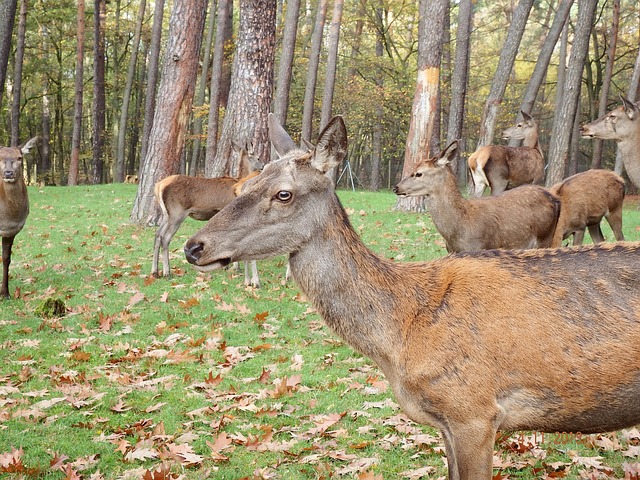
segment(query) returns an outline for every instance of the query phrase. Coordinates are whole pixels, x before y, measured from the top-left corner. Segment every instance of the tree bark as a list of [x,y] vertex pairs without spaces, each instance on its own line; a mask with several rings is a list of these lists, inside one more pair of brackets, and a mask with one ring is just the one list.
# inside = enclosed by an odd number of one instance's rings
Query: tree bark
[[77,8],[76,59],[74,109],[74,116],[70,162],[68,172],[68,186],[74,186],[78,184],[79,159],[80,155],[80,145],[82,129],[83,105],[84,54],[85,18],[85,5],[84,0],[77,0]]
[[20,119],[22,80],[22,76],[25,48],[26,19],[27,17],[27,0],[21,0],[20,5],[19,19],[17,37],[17,43],[14,66],[14,82],[12,92],[11,123],[11,146],[16,147],[20,144]]
[[293,60],[295,51],[300,5],[300,0],[289,0],[286,4],[286,12],[283,35],[280,60],[277,77],[273,108],[274,114],[279,121],[280,125],[285,125],[287,118],[287,112],[289,104],[289,94],[291,86]]
[[138,188],[131,217],[132,222],[143,224],[156,224],[159,215],[153,192],[156,182],[169,175],[177,173],[183,152],[187,123],[193,102],[195,81],[199,64],[199,56],[205,17],[206,0],[184,0],[174,3],[171,13],[169,29],[169,41],[167,45],[158,94],[158,98],[148,150]]
[[92,183],[97,185],[103,180],[104,160],[104,151],[106,120],[105,72],[105,30],[106,8],[106,0],[94,0],[94,72],[93,103],[93,160]]
[[2,105],[2,100],[4,96],[4,90],[9,57],[11,48],[11,43],[17,7],[17,0],[0,0],[0,108]]
[[569,156],[570,141],[579,98],[579,86],[581,81],[584,64],[589,44],[589,39],[597,3],[596,1],[579,2],[578,15],[574,35],[574,40],[567,70],[562,101],[556,105],[556,113],[552,130],[549,151],[549,165],[546,182],[547,187],[563,180]]

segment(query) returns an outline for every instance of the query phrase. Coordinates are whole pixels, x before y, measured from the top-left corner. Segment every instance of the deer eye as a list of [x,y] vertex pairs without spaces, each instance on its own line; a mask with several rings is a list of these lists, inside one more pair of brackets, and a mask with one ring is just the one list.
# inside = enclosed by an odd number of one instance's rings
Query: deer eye
[[415,175],[416,178],[418,178],[422,176],[423,174],[420,172],[416,172]]
[[289,202],[292,198],[292,193],[289,191],[284,190],[276,193],[275,198],[279,201],[283,203],[285,203]]

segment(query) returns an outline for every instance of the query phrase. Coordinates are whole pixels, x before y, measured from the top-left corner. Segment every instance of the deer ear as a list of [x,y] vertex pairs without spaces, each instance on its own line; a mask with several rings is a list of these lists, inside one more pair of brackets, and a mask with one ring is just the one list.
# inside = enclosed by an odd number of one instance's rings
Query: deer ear
[[273,113],[269,113],[268,118],[269,137],[277,153],[281,157],[290,151],[298,147],[281,125]]
[[454,140],[440,153],[438,161],[438,165],[443,166],[450,163],[454,158],[457,153],[458,147],[458,140]]
[[533,117],[525,111],[521,110],[521,114],[522,114],[524,120],[528,122],[529,122],[533,121]]
[[347,154],[347,133],[343,118],[339,115],[331,119],[320,135],[311,161],[311,165],[322,173],[325,173],[335,166],[339,165]]
[[630,119],[634,119],[640,112],[640,111],[636,105],[632,101],[625,97],[621,95],[620,94],[620,98],[623,104],[625,111],[625,112]]

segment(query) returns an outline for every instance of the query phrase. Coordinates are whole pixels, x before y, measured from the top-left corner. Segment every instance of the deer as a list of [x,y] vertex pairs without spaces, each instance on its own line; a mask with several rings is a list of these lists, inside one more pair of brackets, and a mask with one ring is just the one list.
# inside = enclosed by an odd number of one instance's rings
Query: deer
[[621,95],[620,99],[622,104],[594,121],[581,127],[580,133],[583,138],[596,138],[606,140],[614,140],[618,142],[618,148],[627,174],[632,183],[640,189],[640,110],[639,105]]
[[427,209],[437,230],[444,238],[448,252],[464,252],[488,249],[512,249],[545,248],[550,246],[561,209],[560,200],[543,187],[534,185],[524,185],[494,196],[466,199],[460,193],[455,176],[449,163],[455,158],[459,143],[453,140],[438,156],[420,161],[408,176],[402,179],[393,189],[398,196],[425,196]]
[[383,258],[366,247],[351,224],[326,171],[340,164],[347,152],[347,132],[342,116],[333,117],[321,132],[313,151],[300,150],[273,115],[269,117],[269,137],[279,157],[268,163],[258,178],[187,241],[184,248],[186,259],[197,271],[207,272],[222,268],[234,261],[263,259],[288,254],[293,278],[330,329],[354,349],[372,360],[386,377],[401,408],[413,421],[438,427],[444,441],[450,480],[491,480],[493,448],[497,430],[590,433],[616,430],[640,423],[640,299],[640,243],[621,242],[560,249],[502,250],[456,253],[425,262],[396,262]]
[[[161,248],[163,253],[163,277],[170,277],[169,244],[182,223],[188,217],[201,221],[207,221],[240,194],[242,187],[246,181],[258,175],[260,168],[259,162],[245,149],[233,146],[240,158],[237,178],[228,176],[212,178],[195,177],[184,175],[171,175],[157,182],[154,187],[154,193],[161,210],[161,217],[155,234],[154,247],[154,254],[151,275],[155,277],[159,277],[158,265]],[[260,282],[255,262],[251,262],[251,276],[249,276],[249,266],[245,264],[245,284],[260,288]]]
[[21,146],[15,147],[0,147],[0,174],[2,178],[0,185],[0,237],[2,237],[2,259],[3,269],[2,284],[0,288],[0,297],[7,299],[11,298],[9,291],[9,270],[13,245],[15,237],[24,227],[29,213],[29,202],[27,189],[22,170],[22,163],[23,155],[27,154],[38,141],[38,137],[34,137]]
[[573,246],[582,245],[585,231],[587,227],[594,244],[605,241],[600,225],[603,217],[607,220],[617,241],[624,241],[624,235],[622,229],[622,213],[625,194],[625,183],[623,178],[611,171],[597,169],[579,173],[569,177],[561,182],[550,187],[549,191],[561,199],[561,209],[551,246],[556,247],[562,246],[562,241],[573,235]]
[[502,138],[506,140],[512,139],[523,140],[523,146],[517,147],[498,145],[490,145],[479,148],[468,158],[468,166],[474,186],[474,193],[476,197],[482,196],[487,186],[491,189],[491,195],[497,195],[507,190],[526,184],[541,184],[544,179],[545,164],[543,154],[539,142],[538,126],[533,117],[522,110],[523,120],[502,133]]

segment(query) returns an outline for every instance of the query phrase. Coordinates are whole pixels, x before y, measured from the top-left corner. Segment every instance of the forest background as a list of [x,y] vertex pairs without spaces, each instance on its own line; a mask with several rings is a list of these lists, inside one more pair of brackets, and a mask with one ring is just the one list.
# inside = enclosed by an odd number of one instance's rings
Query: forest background
[[[520,108],[530,112],[540,123],[542,149],[557,178],[594,167],[615,168],[615,144],[579,140],[578,128],[618,103],[621,94],[635,100],[638,90],[640,30],[640,6],[637,2],[614,0],[587,1],[553,0],[424,0],[290,1],[168,0],[95,0],[85,6],[84,0],[0,0],[0,65],[4,65],[0,109],[0,142],[15,145],[37,135],[42,137],[37,154],[28,158],[26,172],[30,183],[65,185],[120,182],[130,175],[144,174],[145,158],[154,163],[170,160],[172,172],[214,176],[232,171],[219,146],[242,138],[248,148],[250,138],[266,139],[266,133],[243,135],[223,129],[233,77],[248,76],[258,93],[268,92],[254,101],[276,111],[288,130],[312,141],[331,113],[344,115],[349,131],[349,171],[342,172],[340,183],[374,190],[393,187],[409,164],[430,150],[432,154],[453,138],[462,138],[462,160],[483,143],[500,143],[499,131],[515,123]],[[184,131],[152,134],[154,112],[164,96],[179,92],[190,99],[181,103],[183,121],[168,115],[158,123]],[[254,35],[254,56],[262,52],[266,59],[255,59],[261,70],[244,72],[232,62],[247,52],[247,32]],[[185,61],[193,54],[196,66],[186,73],[184,92],[179,79],[170,78],[169,66]],[[181,145],[170,155],[148,153],[161,136]],[[418,154],[410,139],[421,116],[428,119],[420,141]],[[543,78],[531,101],[531,80],[537,65],[542,64]],[[436,87],[420,85],[425,72],[436,72]],[[426,111],[415,104],[422,88],[430,96]],[[561,112],[575,93],[577,106],[561,119]],[[462,161],[458,169],[462,188],[467,179]],[[558,153],[556,144],[563,135],[567,150]],[[559,32],[557,41],[548,41],[554,28]],[[264,130],[265,122],[257,122],[249,127]],[[242,28],[242,16],[255,23]],[[549,58],[540,54],[551,45]]]

